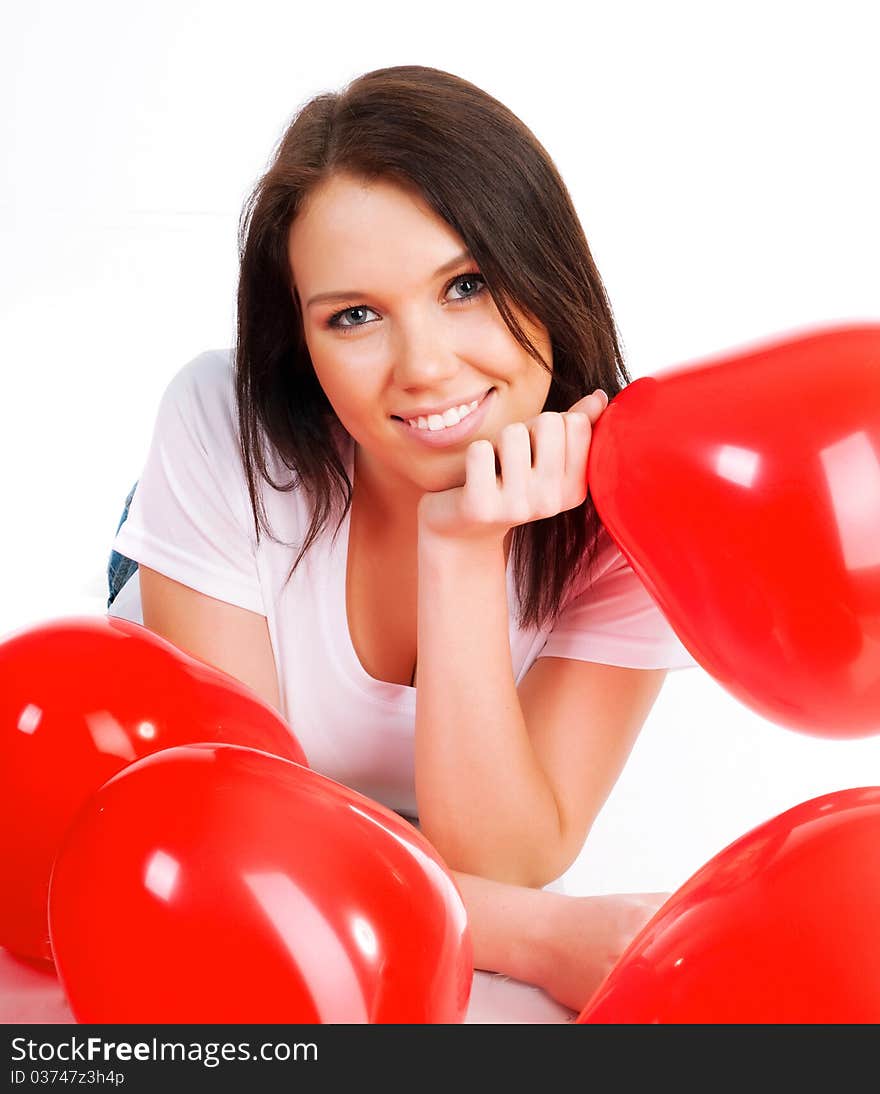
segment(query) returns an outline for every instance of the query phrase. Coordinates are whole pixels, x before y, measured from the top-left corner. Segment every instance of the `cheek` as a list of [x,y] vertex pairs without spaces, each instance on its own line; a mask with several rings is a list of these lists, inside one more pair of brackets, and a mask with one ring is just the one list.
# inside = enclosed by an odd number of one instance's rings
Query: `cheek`
[[[503,363],[511,381],[536,392],[550,385],[550,374],[516,340],[511,332],[504,326],[503,339],[499,335],[495,357],[499,363]],[[524,332],[544,362],[552,368],[552,347],[547,337],[537,330],[521,320]]]
[[324,389],[341,422],[348,428],[349,432],[360,432],[359,423],[363,422],[370,408],[370,404],[368,400],[362,397],[356,388],[349,384],[336,384]]
[[353,335],[350,343],[346,343],[343,336],[324,337],[321,333],[305,338],[316,377],[330,400],[351,405],[376,399],[380,395],[383,371],[384,353],[375,341]]
[[344,421],[346,416],[358,413],[358,408],[368,397],[363,374],[356,368],[338,356],[310,348],[312,363],[316,378],[340,419]]
[[521,402],[533,409],[533,413],[537,414],[542,410],[551,386],[552,377],[550,373],[546,371],[532,358],[524,354],[520,361],[520,368],[518,388]]
[[483,322],[475,322],[459,335],[461,339],[459,347],[462,353],[473,360],[478,362],[485,371],[503,377],[512,378],[523,370],[522,359],[524,352],[507,329],[499,317],[497,321]]
[[[538,416],[543,410],[549,388],[549,383],[544,381],[545,373],[541,372],[538,378],[532,373],[522,379],[521,383],[515,383],[512,388],[513,399],[509,414],[511,420],[527,421]],[[534,371],[538,371],[538,366],[533,364]]]
[[342,426],[357,443],[369,447],[377,443],[385,436],[385,429],[392,424],[383,422],[378,396],[372,390],[347,379],[340,380],[335,376],[333,384],[323,388]]

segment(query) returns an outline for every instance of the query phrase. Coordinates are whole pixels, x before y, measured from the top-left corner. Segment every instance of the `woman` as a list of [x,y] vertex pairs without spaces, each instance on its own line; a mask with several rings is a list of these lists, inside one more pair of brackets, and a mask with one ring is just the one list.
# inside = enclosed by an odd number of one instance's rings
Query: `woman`
[[575,897],[546,888],[574,862],[670,669],[694,664],[603,529],[587,492],[586,471],[592,425],[628,379],[610,309],[570,197],[543,147],[509,110],[467,81],[429,67],[403,66],[366,73],[339,94],[320,95],[300,109],[246,205],[241,227],[236,347],[201,355],[178,372],[163,396],[147,461],[114,544],[114,574],[138,567],[139,606],[127,596],[129,617],[242,680],[285,715],[314,768],[414,818],[453,871],[468,911],[477,965],[538,986],[577,1011],[665,894]]

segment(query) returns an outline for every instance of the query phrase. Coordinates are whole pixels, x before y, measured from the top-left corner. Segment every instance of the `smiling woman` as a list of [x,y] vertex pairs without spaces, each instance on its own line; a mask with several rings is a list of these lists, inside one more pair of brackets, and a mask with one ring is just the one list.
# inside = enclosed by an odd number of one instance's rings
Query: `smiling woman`
[[[481,287],[462,294],[462,286],[483,281],[455,231],[414,192],[382,179],[368,184],[349,174],[335,174],[310,194],[290,229],[288,247],[293,292],[298,300],[310,300],[304,311],[304,334],[311,365],[341,424],[355,441],[358,476],[377,504],[392,517],[413,509],[421,493],[464,485],[465,443],[495,436],[505,424],[532,419],[544,409],[552,374],[517,342],[501,317],[489,291]],[[529,332],[538,341],[542,362],[549,366],[553,354],[548,331],[537,324]],[[334,280],[370,286],[370,290],[313,293]],[[462,417],[457,408],[474,404],[474,413]],[[332,311],[340,300],[350,303],[347,309]],[[468,271],[449,280],[457,268]],[[415,427],[401,427],[410,418]]]
[[545,150],[519,119],[490,95],[450,73],[416,65],[368,72],[339,93],[315,97],[296,115],[242,213],[236,346],[199,355],[175,374],[160,403],[150,450],[113,549],[140,566],[109,610],[143,622],[182,648],[242,678],[284,713],[314,768],[413,818],[453,870],[469,913],[477,966],[539,985],[568,1007],[580,1007],[664,894],[575,897],[550,890],[576,857],[624,764],[669,669],[692,666],[691,659],[598,519],[586,488],[591,429],[628,378],[604,290],[568,193]]

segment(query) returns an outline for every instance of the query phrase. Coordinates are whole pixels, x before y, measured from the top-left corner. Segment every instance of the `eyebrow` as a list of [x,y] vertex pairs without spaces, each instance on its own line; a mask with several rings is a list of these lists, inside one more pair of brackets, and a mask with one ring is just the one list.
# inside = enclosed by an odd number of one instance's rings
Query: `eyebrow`
[[[371,295],[363,290],[358,289],[354,290],[346,290],[321,293],[311,297],[306,306],[310,307],[317,303],[362,297]],[[433,278],[452,269],[467,260],[472,260],[472,256],[469,250],[465,250],[438,268],[431,277]]]

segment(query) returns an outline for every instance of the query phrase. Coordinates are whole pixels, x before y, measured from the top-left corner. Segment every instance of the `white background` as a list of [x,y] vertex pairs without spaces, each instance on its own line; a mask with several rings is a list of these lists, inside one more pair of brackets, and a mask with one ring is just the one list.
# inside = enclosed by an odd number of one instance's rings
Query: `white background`
[[[301,4],[274,2],[35,0],[6,8],[0,54],[0,343],[4,352],[0,396],[0,476],[3,540],[0,576],[0,636],[50,618],[105,611],[107,557],[125,496],[141,469],[159,396],[173,373],[201,350],[232,345],[237,268],[236,229],[241,206],[287,124],[304,101],[379,66],[415,63],[443,68],[476,83],[516,112],[550,152],[572,194],[615,311],[633,377],[778,333],[842,319],[877,319],[880,312],[879,83],[873,3],[560,3]],[[728,695],[700,668],[672,675],[568,882],[583,892],[674,889],[733,838],[799,802],[838,788],[880,784],[880,740],[816,738],[769,723]]]

